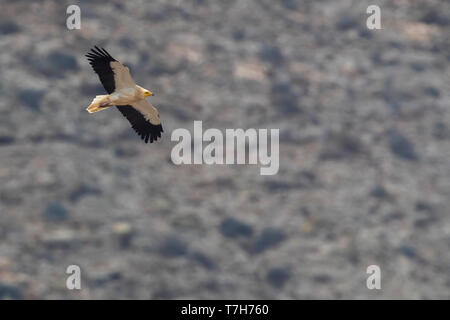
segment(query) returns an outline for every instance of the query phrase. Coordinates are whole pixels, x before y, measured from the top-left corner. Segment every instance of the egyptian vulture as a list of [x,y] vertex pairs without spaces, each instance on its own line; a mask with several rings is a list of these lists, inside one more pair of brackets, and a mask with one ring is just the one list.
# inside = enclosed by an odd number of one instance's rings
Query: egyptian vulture
[[115,106],[130,123],[132,127],[137,133],[146,143],[156,141],[163,131],[158,112],[156,108],[145,99],[153,95],[150,91],[141,87],[134,82],[130,74],[129,68],[113,58],[104,48],[99,49],[96,45],[86,56],[91,66],[98,75],[100,80],[108,95],[97,95],[86,110],[90,113],[94,113]]

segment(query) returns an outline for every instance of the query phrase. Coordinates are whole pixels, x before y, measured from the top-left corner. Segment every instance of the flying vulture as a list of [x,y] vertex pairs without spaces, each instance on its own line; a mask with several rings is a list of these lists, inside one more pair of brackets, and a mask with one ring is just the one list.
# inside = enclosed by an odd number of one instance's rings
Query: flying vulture
[[134,82],[130,74],[129,68],[113,58],[104,48],[99,48],[96,46],[86,56],[91,66],[98,75],[100,80],[108,95],[97,95],[86,110],[90,113],[94,113],[115,106],[130,123],[132,127],[137,133],[146,143],[155,141],[160,137],[163,130],[157,109],[145,99],[153,95],[150,91],[141,87]]

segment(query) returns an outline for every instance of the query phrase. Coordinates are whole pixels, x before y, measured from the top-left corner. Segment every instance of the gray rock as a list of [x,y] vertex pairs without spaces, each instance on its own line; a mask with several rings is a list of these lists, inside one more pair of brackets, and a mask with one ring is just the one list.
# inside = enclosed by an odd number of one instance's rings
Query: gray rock
[[23,104],[30,109],[34,111],[40,111],[40,107],[42,99],[43,98],[45,93],[43,90],[31,89],[21,89],[18,93],[17,97],[22,104]]
[[162,244],[160,250],[161,253],[167,257],[171,258],[180,257],[186,255],[188,250],[186,244],[181,241],[178,237],[174,236],[169,236]]
[[58,69],[62,71],[74,71],[79,69],[79,66],[77,61],[73,55],[63,52],[58,51],[54,51],[50,53],[48,57],[48,61],[54,66],[54,70]]
[[277,228],[270,227],[266,228],[265,228],[256,240],[253,247],[253,253],[259,254],[266,250],[274,247],[278,245],[285,240],[286,237],[283,231]]
[[263,45],[261,49],[260,50],[259,55],[262,60],[273,64],[278,66],[283,63],[283,56],[279,48],[275,46],[269,45]]
[[293,188],[294,186],[290,183],[282,181],[273,180],[269,180],[265,182],[265,185],[269,192],[282,192]]
[[43,217],[46,221],[57,222],[65,221],[69,217],[69,213],[62,203],[58,202],[59,201],[55,201],[50,203],[49,203],[45,210],[43,212]]
[[215,265],[213,261],[207,256],[199,252],[195,252],[191,254],[191,258],[205,268],[209,270],[215,269]]
[[426,86],[424,89],[424,93],[429,96],[435,98],[441,97],[440,96],[440,90],[437,88],[433,86]]
[[290,83],[286,82],[275,82],[272,86],[271,91],[271,95],[273,106],[280,114],[285,115],[290,115],[298,113],[301,111],[298,104],[299,97],[295,93]]
[[20,300],[24,298],[22,292],[20,288],[12,285],[0,283],[0,300]]
[[129,248],[131,245],[132,240],[135,233],[132,226],[128,223],[124,222],[118,222],[113,225],[112,228],[113,233],[117,240],[119,247],[124,248]]
[[95,85],[84,83],[81,87],[81,91],[84,95],[93,97],[96,95],[100,95],[105,93],[106,92],[104,88],[101,84],[93,84]]
[[325,284],[330,283],[332,281],[332,277],[330,275],[326,274],[318,274],[313,277],[313,279],[316,283]]
[[418,211],[422,211],[433,212],[433,206],[429,203],[425,201],[417,201],[415,205],[415,209]]
[[248,224],[231,217],[228,217],[223,220],[219,227],[221,233],[225,236],[230,238],[241,237],[249,237],[253,234],[253,230],[252,226]]
[[235,31],[234,29],[232,35],[234,39],[240,41],[244,39],[245,37],[245,32],[243,30],[239,29],[235,29]]
[[298,7],[296,0],[283,0],[281,1],[283,5],[286,9],[292,10],[296,10]]
[[450,139],[450,129],[445,123],[441,122],[438,122],[434,124],[433,131],[433,136],[437,139],[442,140],[446,139]]
[[438,11],[436,8],[435,10],[431,10],[425,13],[421,19],[421,21],[427,24],[434,24],[442,26],[446,26],[450,25],[450,18],[448,14],[444,14],[442,11]]
[[402,159],[411,161],[418,160],[418,156],[415,150],[414,146],[411,141],[407,139],[404,135],[397,131],[393,130],[389,133],[389,143],[391,152],[396,156]]
[[5,21],[0,24],[0,34],[5,35],[10,35],[15,34],[21,31],[21,29],[19,25],[13,21]]
[[375,198],[382,199],[387,199],[391,196],[389,194],[383,186],[378,185],[371,190],[370,195]]
[[60,51],[56,50],[49,53],[47,57],[31,57],[30,64],[34,66],[42,75],[53,78],[56,77],[63,77],[74,73],[67,73],[72,72],[79,70],[79,66],[76,59],[73,55]]
[[277,288],[282,288],[290,278],[291,274],[288,268],[279,267],[277,268],[273,268],[268,271],[266,278],[268,282],[268,283]]
[[69,196],[69,200],[72,202],[76,202],[80,200],[82,198],[86,196],[97,196],[101,194],[102,193],[100,189],[95,185],[91,183],[84,183],[77,186],[70,192]]
[[331,133],[328,138],[324,149],[320,155],[320,160],[338,160],[345,159],[349,157],[354,156],[362,152],[363,150],[362,144],[359,139],[355,136],[348,133]]
[[400,253],[408,258],[413,259],[417,257],[417,252],[415,248],[411,246],[407,245],[404,245],[400,246],[399,249],[398,249]]
[[5,145],[13,144],[15,140],[16,139],[12,136],[8,135],[0,135],[0,146]]
[[342,13],[339,17],[339,18],[336,25],[339,30],[346,31],[352,29],[358,29],[359,21],[356,17],[351,15],[347,13]]

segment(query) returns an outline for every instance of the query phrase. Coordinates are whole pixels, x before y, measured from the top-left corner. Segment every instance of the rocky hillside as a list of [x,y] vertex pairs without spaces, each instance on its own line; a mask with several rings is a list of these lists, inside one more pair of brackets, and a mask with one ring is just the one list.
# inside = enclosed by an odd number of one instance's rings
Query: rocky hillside
[[[450,199],[450,90],[450,2],[439,0],[352,1],[240,0],[218,1],[77,1],[81,9],[81,30],[66,29],[66,10],[71,1],[2,1],[0,20],[0,299],[111,299],[212,298],[235,299],[449,298],[450,294]],[[193,129],[193,120],[202,120],[204,128],[280,128],[280,170],[276,176],[261,176],[256,165],[173,165],[171,132],[177,128]],[[95,95],[105,93],[83,55],[96,44],[129,66],[136,82],[156,93],[150,100],[158,107],[165,131],[160,142],[144,145],[116,109],[89,115],[85,110]],[[73,264],[81,266],[82,290],[66,289],[66,267]],[[366,289],[366,267],[373,264],[380,265],[382,290]],[[368,30],[366,8],[373,3],[381,7],[382,30]]]

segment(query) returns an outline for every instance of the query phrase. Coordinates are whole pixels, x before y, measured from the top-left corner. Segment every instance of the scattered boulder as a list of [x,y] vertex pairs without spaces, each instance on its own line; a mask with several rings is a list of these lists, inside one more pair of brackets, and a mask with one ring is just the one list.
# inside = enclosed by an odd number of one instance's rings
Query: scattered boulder
[[226,237],[232,238],[239,237],[250,237],[253,233],[253,228],[248,224],[231,217],[227,218],[225,218],[220,225],[219,229],[222,234]]
[[69,217],[69,213],[62,203],[58,202],[59,201],[56,201],[49,203],[45,210],[43,212],[43,216],[44,220],[54,222],[58,222],[65,221]]
[[169,258],[181,257],[187,254],[187,247],[178,237],[174,236],[169,236],[162,244],[160,250],[161,253],[165,256]]
[[41,102],[44,96],[44,92],[43,90],[35,89],[21,89],[20,91],[19,89],[17,96],[19,101],[31,110],[36,111],[40,111]]
[[0,283],[0,300],[20,300],[24,298],[22,292],[19,287],[12,285],[8,284]]
[[12,21],[5,21],[0,24],[0,34],[5,35],[10,35],[15,34],[21,31],[21,29],[19,25],[16,22]]
[[288,268],[278,267],[277,268],[273,268],[269,270],[266,276],[267,282],[271,285],[277,288],[282,288],[290,278],[291,274]]
[[288,82],[276,82],[272,84],[271,91],[271,96],[273,105],[281,114],[285,114],[290,115],[300,112],[298,104],[299,98],[294,91],[291,84]]
[[79,69],[79,67],[78,63],[76,59],[73,55],[66,53],[58,51],[54,51],[49,54],[48,59],[49,63],[50,61],[54,66],[54,70],[58,69],[62,71],[74,71]]
[[119,223],[115,223],[112,227],[112,231],[117,240],[118,243],[121,248],[128,248],[131,244],[132,239],[134,234],[134,231],[132,227],[129,223],[123,222],[117,222]]
[[445,123],[441,122],[438,122],[434,124],[433,131],[433,135],[436,139],[441,140],[449,139],[450,137],[450,129]]
[[272,248],[284,241],[286,237],[283,231],[277,228],[270,227],[266,228],[265,228],[256,240],[253,247],[253,253],[259,254],[266,250],[270,248]]
[[278,66],[283,63],[283,56],[280,50],[277,46],[267,45],[263,45],[261,49],[260,50],[259,55],[260,59],[266,62],[268,62],[274,65],[278,65]]
[[371,190],[370,195],[371,196],[375,198],[382,199],[387,199],[389,198],[389,194],[383,186],[379,185],[377,186],[376,186]]
[[404,135],[397,131],[394,130],[389,133],[389,144],[391,152],[396,156],[400,158],[405,160],[412,161],[418,160],[418,156],[416,152],[413,144]]
[[89,195],[92,196],[96,196],[101,194],[102,193],[100,189],[95,185],[90,183],[84,183],[77,186],[70,192],[69,196],[69,200],[72,202],[76,202],[80,200],[82,198]]
[[58,50],[54,50],[48,54],[48,56],[44,58],[40,57],[32,57],[30,64],[34,66],[42,75],[49,77],[60,77],[71,72],[79,70],[79,66],[76,58],[72,55]]
[[359,138],[355,136],[348,133],[336,133],[330,134],[325,144],[324,150],[321,152],[320,157],[321,160],[341,160],[351,156],[355,156],[363,151],[362,143],[360,142]]
[[193,254],[192,252],[191,258],[202,266],[206,269],[211,270],[215,268],[215,265],[213,261],[207,256],[202,253],[198,252],[194,252]]
[[443,11],[434,10],[430,10],[424,14],[421,20],[423,22],[427,24],[435,24],[441,26],[446,26],[450,25],[450,17],[442,12]]
[[338,29],[342,31],[346,31],[352,29],[353,29],[357,30],[358,28],[359,23],[360,23],[358,18],[347,13],[342,13],[339,17],[337,22],[336,25]]
[[415,248],[411,246],[407,245],[403,245],[398,248],[400,249],[398,249],[401,254],[410,259],[413,259],[417,257],[417,252]]
[[13,136],[7,135],[0,135],[0,146],[8,145],[14,143],[15,139]]

